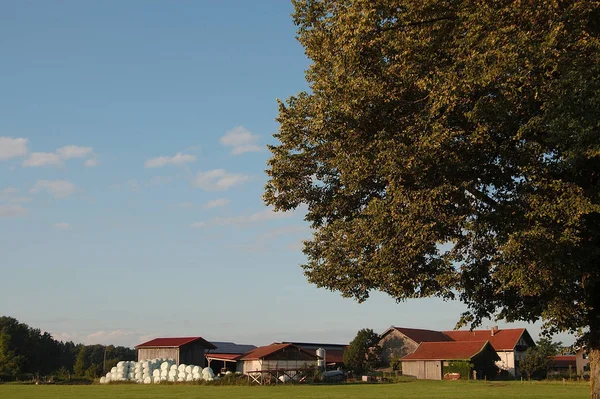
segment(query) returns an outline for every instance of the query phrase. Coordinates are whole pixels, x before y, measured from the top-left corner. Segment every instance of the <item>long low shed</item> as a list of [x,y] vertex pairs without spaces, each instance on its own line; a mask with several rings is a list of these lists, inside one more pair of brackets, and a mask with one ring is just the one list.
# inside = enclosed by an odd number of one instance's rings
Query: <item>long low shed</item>
[[472,370],[477,371],[477,378],[490,378],[494,376],[497,369],[495,363],[499,358],[494,349],[488,341],[472,341],[470,342],[424,342],[419,345],[415,352],[402,358],[402,371],[403,375],[415,376],[419,379],[440,380],[444,378],[444,374],[453,371],[451,366],[453,362],[467,362],[473,365]]

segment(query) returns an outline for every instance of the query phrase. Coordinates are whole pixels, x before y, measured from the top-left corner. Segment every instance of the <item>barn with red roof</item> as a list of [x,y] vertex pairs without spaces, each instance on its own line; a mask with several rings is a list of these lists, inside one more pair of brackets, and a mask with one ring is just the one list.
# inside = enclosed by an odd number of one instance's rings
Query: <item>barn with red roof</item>
[[164,358],[173,359],[178,364],[191,364],[205,367],[205,354],[207,350],[216,348],[216,346],[201,337],[188,337],[156,338],[136,346],[138,357],[138,361],[159,358]]
[[[423,329],[408,328],[392,326],[380,335],[379,345],[382,349],[382,359],[384,363],[391,364],[397,360],[415,352],[422,343],[465,342],[482,342],[489,341],[499,358],[496,363],[497,367],[511,375],[519,376],[518,363],[524,357],[526,349],[536,345],[525,328],[500,329],[496,327],[484,330],[457,330],[439,331]],[[450,344],[447,348],[453,348]]]

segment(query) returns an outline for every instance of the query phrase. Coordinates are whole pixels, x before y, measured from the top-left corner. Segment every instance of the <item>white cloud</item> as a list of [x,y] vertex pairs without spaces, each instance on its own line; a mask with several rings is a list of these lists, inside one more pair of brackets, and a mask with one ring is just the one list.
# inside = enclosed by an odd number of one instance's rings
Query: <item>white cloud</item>
[[302,211],[301,209],[296,209],[295,211],[283,212],[275,212],[272,208],[268,208],[248,215],[242,215],[230,217],[216,217],[211,219],[207,222],[197,222],[190,225],[191,227],[196,228],[204,227],[212,225],[214,226],[233,225],[243,225],[262,222],[272,220],[287,218],[291,217]]
[[220,225],[237,225],[254,223],[271,220],[287,218],[293,216],[294,212],[275,212],[272,208],[268,208],[249,215],[244,215],[232,217],[225,218],[221,218],[221,217],[213,219],[213,223]]
[[13,187],[8,187],[2,190],[3,195],[4,194],[8,194],[6,195],[13,194],[19,193],[20,190],[17,188]]
[[93,147],[86,147],[73,145],[69,145],[57,149],[56,154],[62,159],[66,160],[76,158],[84,158],[89,156],[93,154]]
[[8,187],[0,191],[0,199],[9,203],[19,203],[28,202],[32,199],[31,198],[17,195],[21,192],[18,188],[12,187]]
[[59,166],[63,164],[63,159],[59,155],[55,153],[39,152],[35,152],[30,154],[28,158],[23,162],[23,166],[28,167],[56,166]]
[[248,152],[259,152],[263,150],[257,143],[259,136],[253,134],[243,126],[238,126],[228,131],[220,139],[221,144],[228,147],[231,147],[231,154],[237,155]]
[[87,160],[86,160],[84,164],[85,167],[94,167],[98,166],[98,162],[97,158],[91,158]]
[[53,197],[58,198],[65,198],[69,196],[75,192],[75,185],[69,181],[61,180],[56,180],[52,181],[48,180],[38,180],[29,192],[36,193],[41,191],[45,191],[52,195]]
[[20,205],[8,204],[10,205],[1,205],[0,203],[0,218],[10,218],[23,216],[27,214],[27,209]]
[[0,160],[5,160],[26,155],[28,151],[27,147],[28,139],[24,138],[16,138],[8,137],[2,136],[4,137],[0,137]]
[[250,176],[239,174],[230,173],[222,169],[215,169],[205,172],[199,172],[192,182],[192,185],[207,191],[223,191],[237,185],[241,184],[250,179]]
[[221,198],[217,199],[206,202],[203,206],[203,209],[209,209],[226,206],[227,205],[231,202],[229,199]]
[[68,145],[57,149],[55,152],[36,152],[30,153],[28,158],[23,162],[23,166],[28,167],[60,166],[64,164],[64,161],[77,158],[90,158],[85,161],[85,166],[96,166],[97,162],[94,155],[92,147],[86,147],[74,145]]
[[154,158],[148,159],[145,163],[145,168],[151,168],[162,167],[168,165],[179,165],[184,163],[195,162],[198,158],[194,155],[181,153],[179,152],[173,156],[162,156]]
[[55,228],[58,230],[69,230],[71,229],[71,225],[68,223],[64,222],[60,222],[55,224]]

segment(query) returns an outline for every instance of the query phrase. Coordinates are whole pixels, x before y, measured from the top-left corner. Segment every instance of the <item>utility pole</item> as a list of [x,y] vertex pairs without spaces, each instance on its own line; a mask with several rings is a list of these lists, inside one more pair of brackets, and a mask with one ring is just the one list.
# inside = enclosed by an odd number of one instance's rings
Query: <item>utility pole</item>
[[103,367],[103,374],[106,374],[106,356],[107,350],[107,346],[106,344],[104,350]]

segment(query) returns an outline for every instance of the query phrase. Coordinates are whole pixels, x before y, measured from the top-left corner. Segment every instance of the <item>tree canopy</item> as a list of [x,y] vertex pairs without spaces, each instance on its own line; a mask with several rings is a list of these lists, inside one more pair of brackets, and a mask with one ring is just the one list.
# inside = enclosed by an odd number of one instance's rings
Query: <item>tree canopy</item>
[[376,367],[380,360],[380,355],[381,349],[378,345],[379,337],[372,329],[360,329],[356,336],[345,350],[344,353],[344,363],[347,369],[352,370],[354,373],[359,374],[371,370]]
[[30,378],[34,376],[45,376],[54,375],[60,378],[68,378],[73,370],[77,377],[97,378],[102,374],[104,363],[104,355],[106,350],[106,369],[109,370],[121,360],[136,360],[136,350],[120,346],[90,345],[75,344],[71,342],[63,342],[55,340],[50,334],[29,326],[11,317],[1,316],[0,321],[0,381],[18,378]]
[[600,90],[600,2],[589,0],[495,1],[403,0],[294,0],[294,21],[298,28],[298,38],[312,62],[306,74],[310,88],[279,104],[277,145],[272,145],[264,201],[284,212],[305,204],[314,235],[304,245],[304,272],[310,282],[364,302],[373,290],[385,292],[397,300],[433,296],[464,301],[468,309],[460,323],[476,326],[485,318],[533,321],[543,318],[547,332],[583,332],[588,346],[600,349]]

